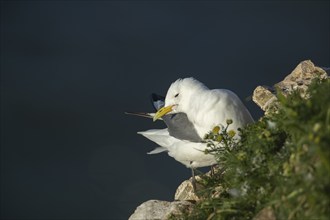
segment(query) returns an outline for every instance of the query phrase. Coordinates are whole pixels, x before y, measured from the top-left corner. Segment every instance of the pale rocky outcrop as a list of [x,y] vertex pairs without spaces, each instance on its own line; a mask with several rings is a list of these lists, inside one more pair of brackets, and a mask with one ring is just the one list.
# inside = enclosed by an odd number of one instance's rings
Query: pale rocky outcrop
[[[191,179],[187,180],[186,180],[180,184],[175,193],[174,199],[178,201],[186,201],[184,200],[193,201],[198,201],[199,199],[199,198],[195,193],[192,184]],[[198,178],[196,175],[196,179],[198,180]],[[198,189],[198,186],[197,187]]]
[[[174,199],[177,200],[183,201],[187,200],[192,201],[198,201],[202,199],[195,193],[192,184],[192,178],[189,179],[182,182],[176,190]],[[220,195],[219,191],[220,192],[222,188],[221,186],[217,186],[211,195],[212,198],[218,198]],[[203,190],[203,185],[198,182],[202,182],[202,180],[200,176],[196,176],[196,185],[197,191],[202,190]],[[224,171],[223,169],[219,169],[219,167],[213,167],[213,172],[216,173],[220,172],[223,173]],[[211,171],[208,172],[203,175],[210,177],[212,174],[211,175]]]
[[156,200],[150,200],[143,203],[139,206],[136,209],[134,213],[130,216],[129,220],[165,220],[171,217],[175,219],[175,216],[179,216],[184,211],[186,211],[192,208],[193,205],[194,204],[188,201],[174,201],[172,202]]
[[270,109],[276,106],[277,98],[275,94],[275,90],[277,89],[285,95],[289,94],[294,90],[299,90],[302,96],[304,96],[307,89],[313,79],[317,77],[322,78],[327,78],[328,76],[326,71],[330,70],[327,68],[321,68],[314,65],[310,60],[306,60],[301,62],[289,75],[284,78],[284,80],[276,84],[272,87],[264,86],[258,86],[254,91],[252,99],[267,115]]

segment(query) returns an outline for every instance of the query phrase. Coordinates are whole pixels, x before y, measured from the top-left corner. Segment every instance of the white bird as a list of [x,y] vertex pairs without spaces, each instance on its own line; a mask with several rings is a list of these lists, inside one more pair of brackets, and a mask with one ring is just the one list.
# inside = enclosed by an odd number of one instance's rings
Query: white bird
[[249,112],[236,94],[229,90],[223,89],[216,89],[210,90],[205,85],[193,78],[177,79],[169,88],[165,100],[165,106],[158,110],[154,116],[154,121],[167,114],[173,114],[181,112],[185,113],[201,138],[215,127],[220,125],[225,126],[228,119],[234,120],[230,128],[236,130],[243,127],[247,124],[253,122],[253,119]]
[[169,128],[162,129],[153,129],[137,133],[160,145],[148,154],[154,154],[164,152],[168,152],[169,155],[179,162],[192,169],[193,185],[195,190],[194,169],[200,167],[211,166],[217,163],[213,154],[205,154],[204,152],[208,145],[203,141],[203,137],[216,126],[225,126],[228,119],[233,121],[229,128],[236,130],[243,127],[247,124],[253,122],[251,115],[239,98],[233,92],[223,89],[210,90],[205,85],[193,78],[186,78],[184,79],[179,79],[173,83],[168,90],[165,100],[165,104],[159,97],[153,97],[153,102],[155,107],[158,111],[154,114],[150,113],[143,113],[148,117],[152,116],[154,121],[158,119],[162,118]]

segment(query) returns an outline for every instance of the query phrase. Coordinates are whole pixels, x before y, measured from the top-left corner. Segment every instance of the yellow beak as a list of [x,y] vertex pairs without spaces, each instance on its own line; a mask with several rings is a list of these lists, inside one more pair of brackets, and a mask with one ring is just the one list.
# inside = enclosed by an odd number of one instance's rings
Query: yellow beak
[[155,114],[153,118],[153,121],[155,121],[168,113],[172,111],[172,107],[175,105],[171,105],[169,106],[163,107],[158,110]]

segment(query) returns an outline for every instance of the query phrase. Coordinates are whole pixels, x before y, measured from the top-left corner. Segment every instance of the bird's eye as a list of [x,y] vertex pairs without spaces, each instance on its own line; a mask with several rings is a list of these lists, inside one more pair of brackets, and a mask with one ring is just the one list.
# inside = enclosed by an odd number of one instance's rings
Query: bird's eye
[[174,96],[175,98],[179,96],[179,93],[178,93]]

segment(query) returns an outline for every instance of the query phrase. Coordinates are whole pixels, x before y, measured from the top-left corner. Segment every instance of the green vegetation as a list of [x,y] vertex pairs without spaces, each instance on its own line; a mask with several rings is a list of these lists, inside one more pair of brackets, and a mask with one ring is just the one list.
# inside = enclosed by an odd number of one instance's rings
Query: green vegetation
[[198,192],[202,199],[196,203],[194,210],[181,218],[186,219],[252,219],[264,208],[271,207],[277,219],[293,219],[306,220],[315,219],[328,220],[330,215],[330,79],[315,79],[309,88],[303,98],[300,91],[294,91],[291,95],[285,96],[278,92],[278,103],[274,111],[256,122],[239,131],[240,140],[236,138],[235,132],[230,130],[231,120],[228,120],[225,128],[216,127],[205,138],[209,146],[205,153],[212,153],[217,157],[219,166],[222,170],[215,173],[212,177],[204,176],[201,182],[205,189]]

